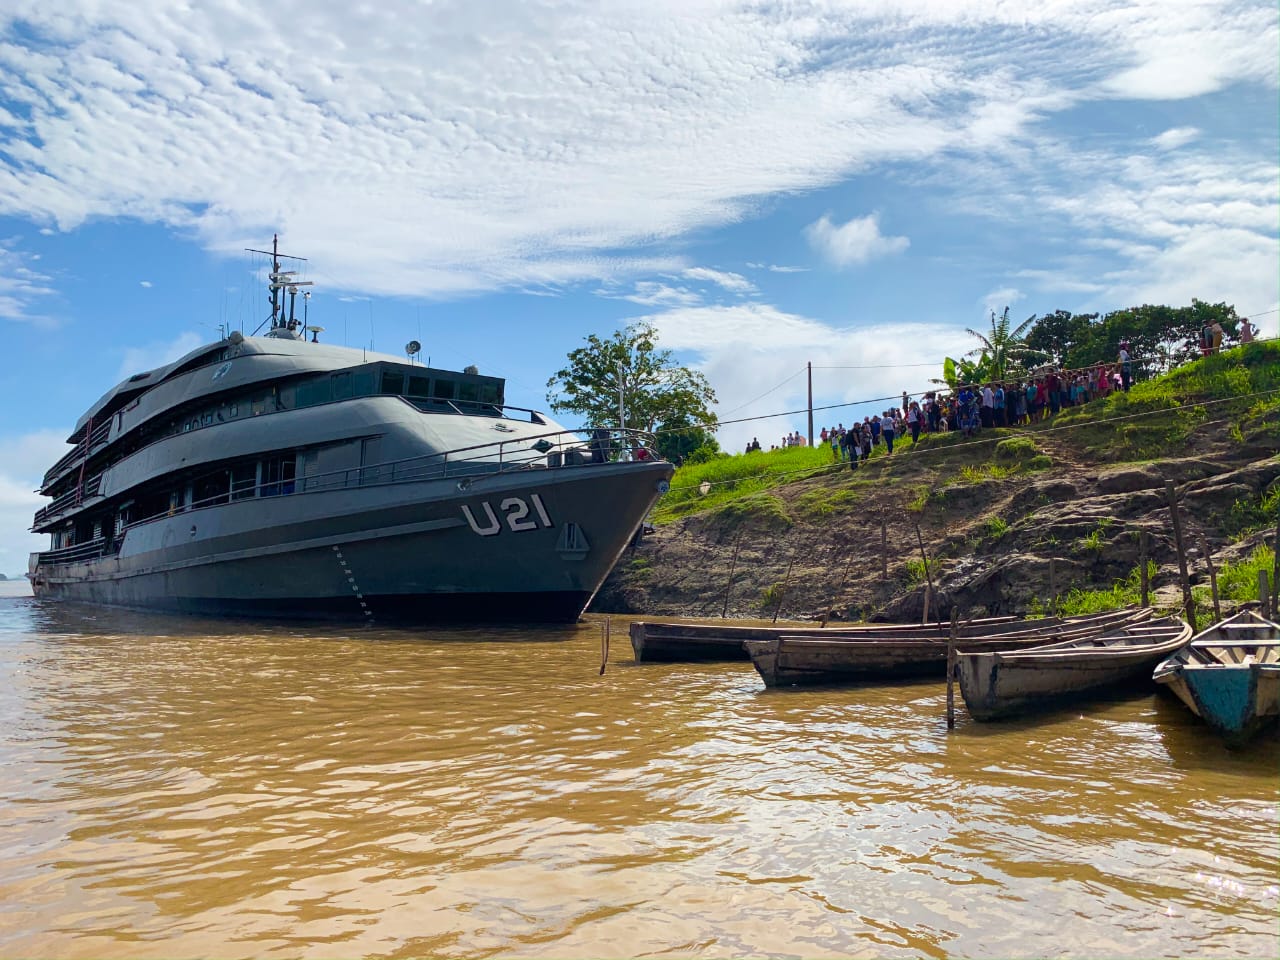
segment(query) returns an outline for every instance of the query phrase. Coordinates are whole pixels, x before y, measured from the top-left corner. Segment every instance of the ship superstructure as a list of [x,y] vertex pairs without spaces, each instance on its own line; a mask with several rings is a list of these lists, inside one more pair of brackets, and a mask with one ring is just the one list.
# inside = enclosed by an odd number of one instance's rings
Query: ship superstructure
[[591,441],[536,411],[507,406],[502,378],[423,366],[410,354],[401,358],[317,342],[320,331],[295,315],[299,283],[272,250],[270,329],[262,336],[230,335],[157,369],[131,376],[104,395],[81,417],[69,439],[74,447],[45,474],[40,490],[52,500],[35,515],[33,530],[51,535],[51,549],[31,556],[29,573],[38,596],[151,609],[219,614],[357,618],[565,620],[581,613],[665,486],[674,468],[652,455],[651,437],[618,428],[596,430]]

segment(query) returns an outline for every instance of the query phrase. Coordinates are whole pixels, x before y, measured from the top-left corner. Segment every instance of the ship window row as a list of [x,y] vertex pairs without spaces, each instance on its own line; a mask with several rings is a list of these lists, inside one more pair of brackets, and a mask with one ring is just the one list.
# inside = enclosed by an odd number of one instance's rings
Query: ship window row
[[[438,376],[424,368],[398,368],[385,364],[372,364],[365,367],[304,378],[267,389],[260,388],[224,398],[185,413],[157,432],[148,427],[116,447],[107,466],[129,455],[140,446],[168,437],[200,430],[222,423],[288,409],[301,408],[357,397],[380,395],[400,395],[421,410],[501,416],[504,399],[501,380],[494,378],[470,378],[469,374]],[[66,483],[73,483],[76,474],[68,473]],[[204,365],[214,361],[205,358]]]

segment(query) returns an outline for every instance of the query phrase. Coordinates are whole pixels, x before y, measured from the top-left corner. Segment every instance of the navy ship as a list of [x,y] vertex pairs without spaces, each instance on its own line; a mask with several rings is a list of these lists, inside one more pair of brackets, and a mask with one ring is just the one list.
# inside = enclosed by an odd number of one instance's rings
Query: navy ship
[[[162,611],[212,615],[434,621],[572,621],[583,611],[669,481],[674,467],[657,457],[651,435],[618,427],[569,430],[538,411],[507,406],[503,379],[420,364],[418,343],[409,343],[403,358],[317,342],[322,328],[306,323],[307,284],[283,268],[277,240],[270,251],[270,327],[259,337],[235,332],[162,367],[132,375],[87,409],[67,441],[73,447],[44,476],[40,492],[52,499],[36,514],[32,530],[51,535],[50,549],[30,556],[28,574],[38,597]],[[304,316],[295,314],[300,291]]]

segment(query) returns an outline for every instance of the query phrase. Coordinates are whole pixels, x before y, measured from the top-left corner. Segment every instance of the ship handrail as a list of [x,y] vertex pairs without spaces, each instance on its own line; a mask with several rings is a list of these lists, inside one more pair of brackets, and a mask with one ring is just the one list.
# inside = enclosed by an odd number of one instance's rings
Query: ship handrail
[[93,429],[86,439],[78,440],[72,450],[61,458],[47,471],[42,480],[40,489],[44,490],[61,478],[74,467],[79,465],[107,444],[113,423],[113,419],[108,419]]
[[97,558],[107,554],[109,545],[107,538],[99,537],[84,543],[39,553],[39,564],[68,563]]
[[[469,479],[531,469],[560,469],[596,466],[589,458],[589,444],[576,436],[578,430],[561,430],[515,440],[498,441],[383,463],[350,467],[308,475],[297,475],[290,480],[258,481],[251,487],[241,488],[233,498],[229,490],[179,507],[172,512],[180,513],[242,501],[255,502],[267,497],[299,495],[365,487],[382,486],[453,477]],[[524,445],[550,437],[572,438],[572,442],[558,452],[550,442],[544,451],[528,446],[520,452],[527,455],[514,459],[499,449],[496,459],[491,451],[486,456],[448,459],[452,455],[474,451],[486,451],[517,443]],[[627,455],[641,439],[652,444],[653,434],[633,428],[620,429],[611,430],[610,447],[600,449],[605,454]],[[166,511],[133,520],[130,527],[172,515]],[[563,457],[566,448],[585,452],[577,463]],[[552,468],[547,461],[550,454],[561,453],[564,465]],[[262,493],[268,487],[278,492]],[[423,463],[438,458],[438,463]]]
[[69,508],[79,506],[85,501],[97,496],[100,490],[103,474],[99,473],[86,481],[83,488],[78,486],[71,489],[37,511],[33,519],[32,528],[40,525],[67,511]]

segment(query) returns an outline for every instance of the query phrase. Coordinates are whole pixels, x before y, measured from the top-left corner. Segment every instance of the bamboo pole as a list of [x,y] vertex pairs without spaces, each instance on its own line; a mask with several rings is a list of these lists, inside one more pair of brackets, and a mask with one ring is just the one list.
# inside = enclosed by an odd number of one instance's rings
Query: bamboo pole
[[1049,572],[1050,614],[1056,616],[1058,607],[1058,597],[1056,571],[1056,558],[1051,557],[1049,561]]
[[885,581],[888,581],[888,556],[887,533],[887,523],[882,520],[880,527],[881,579]]
[[828,605],[820,624],[820,629],[824,629],[827,624],[831,611],[831,606],[838,601],[841,595],[849,577],[853,563],[853,558],[851,554],[848,560],[844,574],[839,588],[831,603]]
[[1204,551],[1208,570],[1210,578],[1211,594],[1214,611],[1215,622],[1220,622],[1222,619],[1216,575],[1216,571],[1207,539],[1202,539],[1202,547]]
[[779,592],[772,622],[776,624],[791,575],[795,560],[794,554],[789,563],[782,586]]
[[1271,599],[1269,608],[1273,616],[1280,616],[1280,513],[1278,513],[1275,535],[1273,539],[1273,568],[1271,576]]
[[953,604],[951,614],[950,630],[947,651],[946,721],[948,729],[954,729],[955,723],[955,715],[954,683],[956,674],[957,658],[956,644],[958,632],[958,608]]
[[727,618],[727,609],[729,601],[731,588],[742,537],[742,531],[740,530],[735,540],[734,547],[731,559],[731,564],[723,601],[721,619]]
[[608,662],[611,634],[611,619],[607,617],[605,621],[602,625],[601,635],[602,651],[602,657],[599,675],[604,676]]
[[1265,569],[1259,569],[1258,574],[1258,592],[1260,607],[1259,611],[1262,617],[1269,619],[1271,614],[1269,601],[1270,597],[1269,595],[1268,574]]
[[915,531],[924,566],[926,578],[926,590],[924,598],[924,612],[921,623],[928,623],[929,602],[934,591],[929,562],[918,523],[914,523]]
[[1141,608],[1149,608],[1149,586],[1148,547],[1149,535],[1147,530],[1143,529],[1140,533],[1140,572],[1141,594]]
[[1183,538],[1174,480],[1165,480],[1165,487],[1170,510],[1175,539],[1175,545],[1178,557],[1186,619],[1194,633],[1198,631],[1187,563],[1187,556]]

